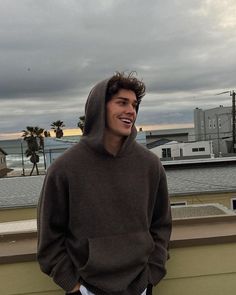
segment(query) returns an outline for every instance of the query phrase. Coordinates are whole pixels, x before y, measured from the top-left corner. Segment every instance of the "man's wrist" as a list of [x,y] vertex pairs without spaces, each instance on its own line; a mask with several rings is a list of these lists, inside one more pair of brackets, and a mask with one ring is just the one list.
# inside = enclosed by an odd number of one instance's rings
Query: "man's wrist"
[[80,288],[81,284],[79,283],[77,283],[74,288],[70,291],[67,293],[70,293],[68,294],[73,293],[80,290]]

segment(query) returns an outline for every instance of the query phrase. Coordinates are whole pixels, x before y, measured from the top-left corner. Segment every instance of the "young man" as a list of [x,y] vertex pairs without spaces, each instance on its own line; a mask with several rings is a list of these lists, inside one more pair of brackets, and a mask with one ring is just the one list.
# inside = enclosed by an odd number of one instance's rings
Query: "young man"
[[117,73],[112,77],[97,84],[90,93],[85,108],[85,120],[84,133],[79,143],[67,151],[50,166],[46,176],[39,203],[38,230],[38,258],[42,271],[53,277],[54,281],[68,293],[80,294],[111,295],[136,295],[151,294],[152,286],[157,284],[165,274],[165,264],[168,254],[168,246],[171,230],[171,217],[165,173],[159,159],[152,152],[135,142],[136,130],[134,125],[140,102],[145,93],[145,85],[131,74],[127,76],[121,73]]

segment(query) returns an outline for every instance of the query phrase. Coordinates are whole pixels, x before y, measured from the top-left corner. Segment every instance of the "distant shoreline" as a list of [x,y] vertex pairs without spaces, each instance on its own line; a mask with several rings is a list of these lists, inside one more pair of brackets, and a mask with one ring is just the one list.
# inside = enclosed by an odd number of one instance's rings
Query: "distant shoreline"
[[[174,123],[170,124],[166,123],[168,124],[137,124],[136,127],[138,131],[141,127],[143,131],[160,130],[170,129],[187,128],[192,128],[194,127],[193,123]],[[4,133],[0,133],[0,142],[6,140],[22,140],[22,132],[8,132]],[[67,129],[63,129],[64,135],[65,136],[72,136],[81,135],[81,130],[78,128],[71,128]],[[50,130],[51,137],[55,137],[55,135],[52,130],[51,132]]]

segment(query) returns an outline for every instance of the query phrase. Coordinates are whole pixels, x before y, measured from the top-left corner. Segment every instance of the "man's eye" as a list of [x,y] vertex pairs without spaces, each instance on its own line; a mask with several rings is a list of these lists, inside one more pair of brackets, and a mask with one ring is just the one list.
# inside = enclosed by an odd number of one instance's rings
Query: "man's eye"
[[126,105],[126,102],[124,101],[119,101],[118,103],[121,105]]

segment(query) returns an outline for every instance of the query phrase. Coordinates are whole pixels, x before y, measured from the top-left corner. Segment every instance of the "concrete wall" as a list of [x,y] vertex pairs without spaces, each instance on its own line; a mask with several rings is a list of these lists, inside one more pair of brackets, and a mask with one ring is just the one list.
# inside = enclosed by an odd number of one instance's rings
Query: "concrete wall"
[[[223,295],[221,294],[231,295],[235,294],[236,270],[236,257],[235,253],[236,245],[236,215],[226,216],[213,216],[174,220],[170,246],[170,259],[167,263],[167,275],[154,290],[153,295]],[[0,295],[57,295],[64,294],[52,280],[41,272],[35,258],[37,246],[37,239],[34,224],[31,231],[26,232],[16,226],[13,231],[2,231],[0,242]]]
[[194,122],[195,136],[196,140],[200,141],[202,140],[206,140],[205,129],[205,124],[204,111],[202,109],[196,108],[194,111]]
[[232,203],[231,199],[236,197],[236,192],[231,192],[227,193],[208,193],[188,195],[171,195],[170,197],[170,201],[174,203],[181,202],[187,202],[187,205],[202,204],[206,204],[217,203],[221,204],[229,209],[232,209]]
[[45,275],[41,272],[37,263],[35,262],[22,262],[22,263],[0,264],[0,294],[3,295],[27,295],[40,295],[38,294],[45,295],[54,295],[64,294],[64,292],[58,289],[58,287]]
[[14,221],[31,219],[35,219],[37,214],[37,208],[35,207],[26,207],[24,208],[9,208],[5,209],[1,208],[0,211],[0,222],[7,222]]
[[155,290],[153,295],[220,295],[225,294],[230,295],[235,293],[236,271],[236,262],[235,249],[236,243],[228,243],[230,244],[210,245],[191,247],[186,247],[174,249],[171,249],[171,258],[167,264],[168,274],[165,280],[163,280]]
[[[153,295],[220,295],[225,294],[230,295],[235,294],[236,270],[236,254],[235,256],[236,243],[226,243],[224,244],[196,246],[174,248],[170,250],[171,259],[168,261],[167,266],[168,273],[166,277],[154,290]],[[0,294],[3,295],[40,295],[59,295],[63,294],[47,275],[42,274],[36,262],[35,261],[18,263],[4,264],[0,264]]]

